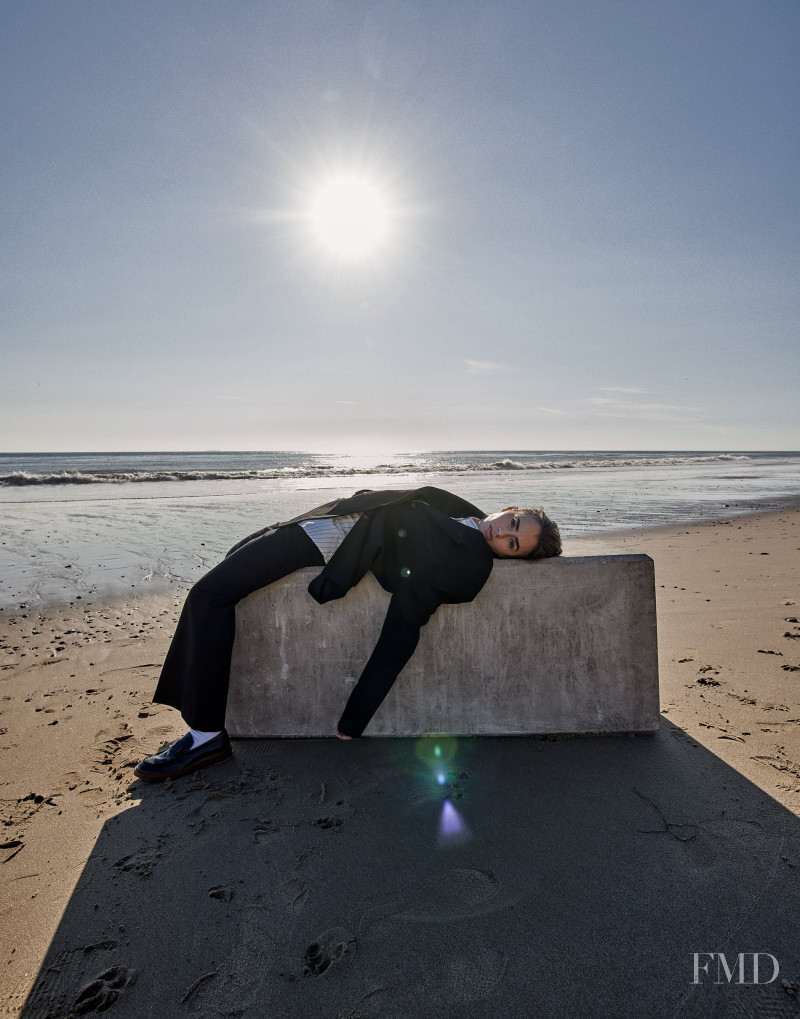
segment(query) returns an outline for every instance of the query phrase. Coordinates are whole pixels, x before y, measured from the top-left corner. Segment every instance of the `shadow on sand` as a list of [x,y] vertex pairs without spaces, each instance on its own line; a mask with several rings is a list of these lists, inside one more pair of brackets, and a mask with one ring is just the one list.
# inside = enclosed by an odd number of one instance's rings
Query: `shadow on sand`
[[[105,825],[63,917],[22,1014],[25,1019],[93,1014],[109,1008],[114,1019],[183,1016],[365,1017],[668,1016],[794,1016],[800,1011],[788,982],[800,975],[800,820],[665,719],[659,733],[646,737],[613,736],[565,739],[491,738],[440,740],[367,739],[349,745],[334,740],[238,741],[234,761],[162,786],[131,786],[132,807]],[[781,973],[770,985],[715,983],[716,961],[692,984],[694,952],[723,952],[732,965],[740,952],[772,953]],[[761,980],[772,975],[770,961],[763,957]]]

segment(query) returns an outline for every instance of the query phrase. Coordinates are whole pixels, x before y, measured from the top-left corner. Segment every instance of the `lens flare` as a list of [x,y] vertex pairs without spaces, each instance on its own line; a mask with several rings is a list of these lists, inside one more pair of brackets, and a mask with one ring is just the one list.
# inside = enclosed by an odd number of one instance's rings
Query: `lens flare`
[[437,845],[446,846],[460,844],[472,838],[468,827],[449,799],[444,799],[440,818]]
[[419,761],[434,772],[444,771],[456,756],[457,744],[456,738],[447,736],[427,736],[419,739],[416,744],[415,749],[416,756]]

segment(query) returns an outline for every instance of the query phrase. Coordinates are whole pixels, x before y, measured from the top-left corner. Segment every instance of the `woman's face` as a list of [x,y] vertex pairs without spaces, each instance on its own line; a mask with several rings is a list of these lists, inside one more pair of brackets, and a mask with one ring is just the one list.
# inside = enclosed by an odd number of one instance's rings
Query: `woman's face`
[[529,555],[536,547],[542,527],[537,519],[529,514],[521,513],[511,508],[490,515],[477,523],[485,539],[495,554],[506,557],[523,557]]

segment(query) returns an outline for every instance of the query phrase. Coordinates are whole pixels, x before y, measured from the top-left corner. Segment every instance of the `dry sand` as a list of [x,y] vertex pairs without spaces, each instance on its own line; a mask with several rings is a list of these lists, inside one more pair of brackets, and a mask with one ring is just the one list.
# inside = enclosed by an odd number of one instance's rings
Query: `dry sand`
[[[175,594],[107,605],[77,599],[71,606],[40,612],[35,606],[0,613],[0,883],[0,998],[2,1015],[42,1018],[112,1010],[113,1016],[439,1016],[796,1014],[800,951],[796,920],[800,906],[800,510],[614,537],[615,549],[649,553],[656,565],[662,724],[656,736],[460,740],[447,789],[473,835],[460,845],[436,846],[442,792],[429,788],[412,740],[240,742],[233,761],[172,783],[146,787],[132,779],[135,762],[184,730],[175,712],[148,702],[183,598]],[[691,952],[770,952],[780,960],[781,978],[765,986],[693,986]],[[608,551],[610,542],[570,542],[568,555]]]
[[621,552],[644,552],[655,562],[662,714],[695,740],[713,752],[800,817],[800,529],[799,509],[626,535],[600,542],[575,542],[573,555],[611,546]]

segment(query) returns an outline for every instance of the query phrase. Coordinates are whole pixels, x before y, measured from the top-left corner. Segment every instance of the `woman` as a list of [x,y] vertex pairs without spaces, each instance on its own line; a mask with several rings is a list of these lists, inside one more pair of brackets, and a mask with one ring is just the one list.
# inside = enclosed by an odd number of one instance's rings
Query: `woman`
[[426,487],[409,491],[360,491],[350,498],[335,500],[287,522],[276,524],[250,535],[231,549],[224,560],[189,591],[153,700],[178,708],[191,729],[162,753],[144,759],[134,771],[138,778],[154,781],[181,775],[231,757],[230,741],[224,727],[237,602],[247,595],[303,567],[324,566],[309,586],[309,592],[320,604],[344,596],[369,570],[392,596],[379,640],[346,704],[335,734],[344,739],[359,737],[417,646],[420,630],[440,604],[472,601],[488,579],[495,556],[539,559],[561,554],[558,526],[540,509],[509,508],[487,516],[471,503],[441,489]]

